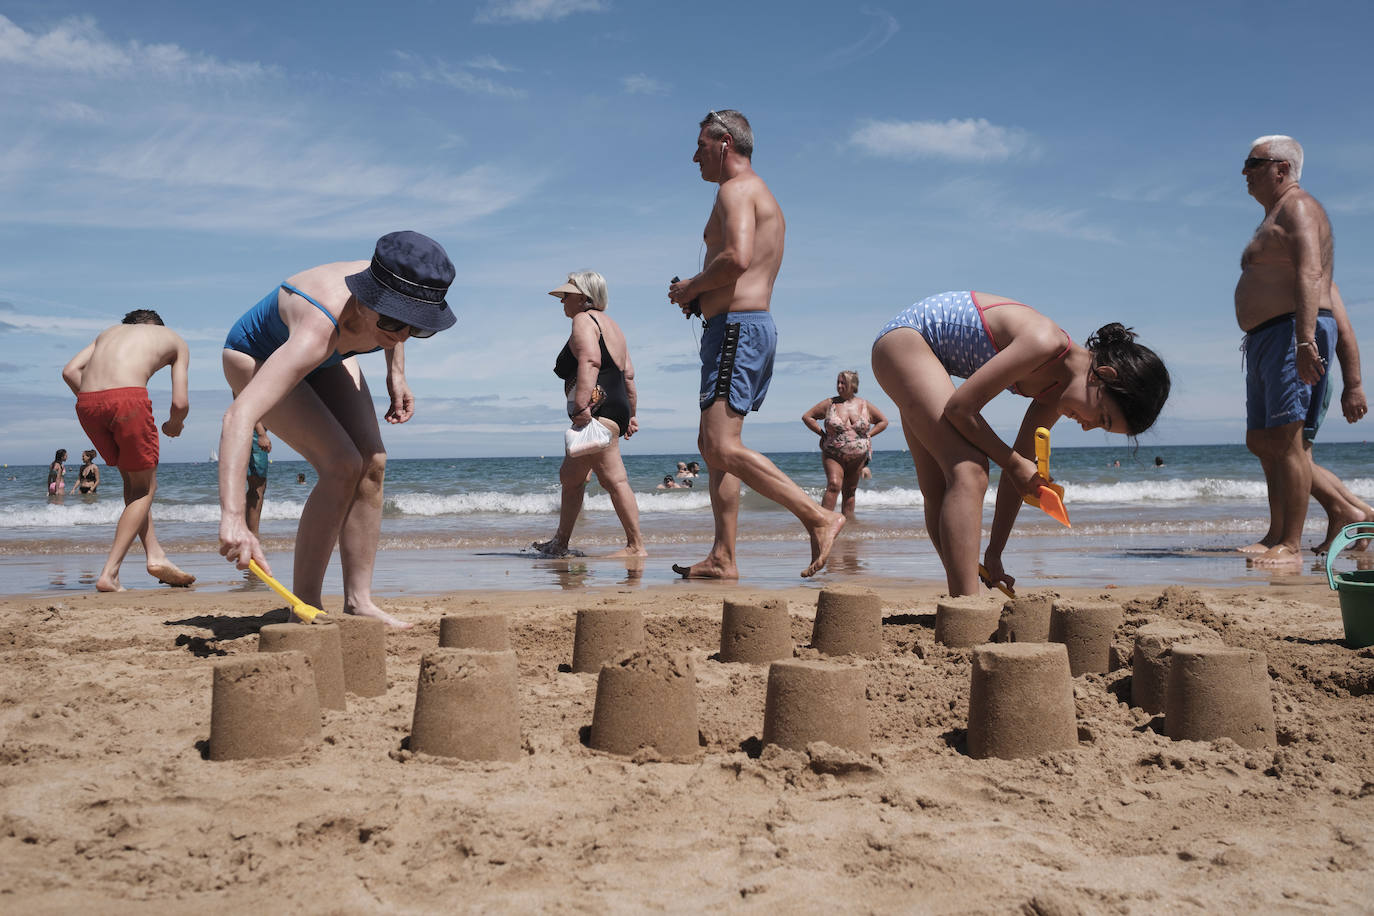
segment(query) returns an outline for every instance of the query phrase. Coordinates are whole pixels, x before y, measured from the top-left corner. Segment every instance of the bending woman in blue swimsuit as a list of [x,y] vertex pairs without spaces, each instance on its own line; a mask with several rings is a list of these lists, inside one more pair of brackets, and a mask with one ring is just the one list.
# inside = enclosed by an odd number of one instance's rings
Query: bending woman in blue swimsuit
[[[989,482],[989,458],[1002,469],[989,543],[983,560],[990,584],[1016,581],[1002,568],[1002,553],[1025,494],[1035,495],[1046,481],[1038,476],[1034,459],[1034,429],[1051,426],[1064,415],[1088,430],[1100,428],[1134,437],[1153,425],[1169,394],[1170,376],[1156,353],[1135,342],[1135,334],[1117,322],[1103,326],[1083,347],[1075,344],[1055,322],[1027,306],[1005,297],[967,291],[938,294],[914,304],[887,324],[873,344],[872,364],[876,379],[898,406],[924,498],[927,530],[945,567],[950,595],[977,595],[983,499]],[[981,415],[982,408],[1004,388],[1031,399],[1013,446],[1007,446]],[[950,376],[968,379],[956,390]]]
[[276,287],[230,329],[223,353],[224,371],[235,398],[224,417],[219,449],[220,553],[244,570],[251,559],[270,572],[260,544],[245,522],[244,481],[252,430],[259,421],[307,460],[318,473],[318,481],[303,507],[294,552],[293,591],[303,602],[321,608],[323,576],[336,542],[339,546],[343,577],[345,613],[376,617],[395,627],[410,627],[376,606],[370,589],[380,530],[386,456],[369,388],[354,355],[381,350],[385,354],[390,407],[385,416],[388,423],[405,423],[414,413],[414,400],[404,377],[404,341],[432,335],[456,322],[444,296],[454,276],[453,266],[440,244],[419,233],[403,231],[381,237],[371,261],[334,262],[305,270]]

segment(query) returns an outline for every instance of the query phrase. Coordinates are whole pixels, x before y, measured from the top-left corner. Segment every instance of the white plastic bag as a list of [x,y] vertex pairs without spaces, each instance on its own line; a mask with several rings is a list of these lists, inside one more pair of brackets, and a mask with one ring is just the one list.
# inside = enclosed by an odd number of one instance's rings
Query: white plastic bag
[[606,426],[593,418],[587,425],[581,428],[570,428],[565,431],[565,454],[571,458],[598,452],[608,447],[612,441],[610,431]]

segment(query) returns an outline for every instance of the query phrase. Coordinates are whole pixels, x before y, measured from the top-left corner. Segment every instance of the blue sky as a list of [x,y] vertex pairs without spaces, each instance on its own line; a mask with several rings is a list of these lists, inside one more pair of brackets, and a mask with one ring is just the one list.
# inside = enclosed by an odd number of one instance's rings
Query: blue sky
[[[1374,325],[1374,124],[1367,53],[1374,11],[1368,2],[1046,3],[672,3],[587,0],[294,4],[19,0],[0,4],[0,389],[9,407],[0,423],[0,462],[46,463],[56,447],[85,448],[59,368],[128,308],[153,307],[192,344],[192,412],[183,438],[164,442],[164,460],[204,460],[228,400],[218,355],[229,324],[285,276],[326,261],[368,257],[378,235],[407,227],[439,238],[455,261],[458,326],[407,350],[417,418],[385,432],[394,457],[556,454],[566,422],[552,364],[569,328],[548,291],[574,269],[595,268],[608,277],[611,312],[628,332],[639,377],[642,433],[629,450],[690,453],[695,447],[697,326],[665,301],[666,281],[698,270],[712,192],[691,162],[698,122],[709,108],[740,108],[754,122],[756,164],[788,216],[787,253],[772,305],[780,331],[778,370],[766,406],[746,424],[746,440],[767,450],[815,447],[798,417],[832,390],[837,370],[857,368],[863,395],[892,410],[869,372],[868,349],[881,324],[911,302],[938,291],[973,288],[1017,297],[1052,315],[1079,341],[1108,320],[1132,324],[1171,366],[1175,395],[1143,445],[1243,441],[1243,387],[1232,301],[1240,251],[1263,213],[1245,192],[1239,166],[1254,136],[1289,132],[1307,147],[1303,184],[1328,207],[1336,236],[1336,275],[1365,344]],[[1056,445],[1127,445],[1123,439],[1060,424]],[[1010,436],[1026,403],[1007,394],[989,409],[990,419]],[[1370,431],[1332,416],[1322,439],[1362,441]],[[380,356],[364,358],[375,393],[383,391]],[[170,391],[165,372],[151,386],[160,416]],[[878,446],[901,447],[895,429]]]

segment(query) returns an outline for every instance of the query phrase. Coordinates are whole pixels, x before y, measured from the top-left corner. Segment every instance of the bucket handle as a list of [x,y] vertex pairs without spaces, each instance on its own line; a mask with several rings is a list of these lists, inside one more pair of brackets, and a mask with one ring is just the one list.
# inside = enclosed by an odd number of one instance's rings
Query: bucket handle
[[1366,522],[1358,522],[1346,526],[1334,537],[1327,550],[1326,559],[1326,569],[1328,577],[1329,587],[1333,590],[1337,589],[1335,577],[1332,570],[1333,562],[1339,553],[1351,543],[1360,540],[1374,537],[1374,523]]

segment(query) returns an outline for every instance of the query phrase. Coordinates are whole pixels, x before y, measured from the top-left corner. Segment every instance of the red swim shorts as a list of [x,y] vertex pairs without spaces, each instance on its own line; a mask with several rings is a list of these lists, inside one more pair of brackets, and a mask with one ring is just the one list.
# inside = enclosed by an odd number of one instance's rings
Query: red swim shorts
[[159,458],[159,440],[150,400],[144,387],[126,387],[77,394],[76,414],[83,429],[106,463],[124,471],[141,471],[156,468]]

